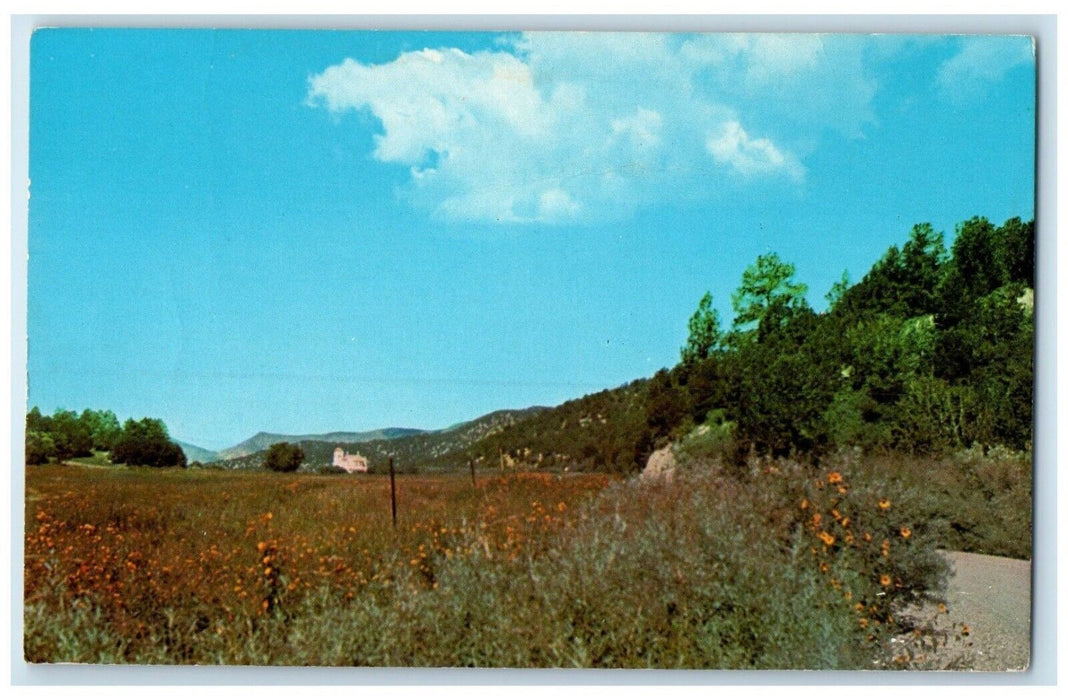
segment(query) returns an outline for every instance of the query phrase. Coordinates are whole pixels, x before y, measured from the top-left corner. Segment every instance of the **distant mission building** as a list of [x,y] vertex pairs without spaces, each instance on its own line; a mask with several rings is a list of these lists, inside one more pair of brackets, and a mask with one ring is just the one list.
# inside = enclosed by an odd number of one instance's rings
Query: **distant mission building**
[[333,461],[332,465],[342,469],[349,473],[368,473],[368,462],[366,458],[358,453],[354,454],[349,454],[339,446],[334,450]]

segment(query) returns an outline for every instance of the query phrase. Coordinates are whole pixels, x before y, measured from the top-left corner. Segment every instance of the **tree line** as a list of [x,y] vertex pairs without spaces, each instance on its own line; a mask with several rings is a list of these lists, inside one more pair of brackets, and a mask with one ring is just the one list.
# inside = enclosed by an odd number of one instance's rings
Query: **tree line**
[[113,411],[85,409],[80,415],[73,411],[58,409],[51,416],[43,415],[36,405],[27,413],[25,449],[27,464],[41,464],[94,455],[94,451],[108,452],[111,463],[160,467],[167,466],[186,467],[186,457],[181,447],[170,439],[167,428],[162,420],[147,417],[140,420],[128,419],[121,426]]
[[806,301],[807,286],[795,279],[795,267],[774,253],[759,256],[744,272],[730,303],[734,315],[729,328],[723,325],[710,294],[704,294],[688,324],[688,337],[677,364],[648,379],[572,401],[502,431],[479,445],[475,455],[487,461],[508,453],[511,459],[625,472],[641,467],[652,450],[703,426],[702,434],[728,435],[729,457],[739,462],[748,454],[821,454],[838,448],[933,453],[978,445],[1029,449],[1032,443],[1034,259],[1034,222],[1014,218],[997,227],[982,217],[959,224],[951,249],[929,224],[916,224],[903,246],[892,245],[859,282],[851,283],[847,273],[827,292],[828,309],[817,313]]

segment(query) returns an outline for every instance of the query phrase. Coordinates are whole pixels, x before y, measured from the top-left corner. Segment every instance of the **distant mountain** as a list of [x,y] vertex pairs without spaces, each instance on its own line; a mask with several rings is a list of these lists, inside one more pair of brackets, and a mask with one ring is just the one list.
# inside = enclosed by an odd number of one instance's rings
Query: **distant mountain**
[[260,432],[239,444],[218,451],[213,460],[224,460],[240,458],[266,450],[273,444],[281,442],[298,443],[311,442],[350,443],[383,440],[387,441],[427,432],[419,429],[401,428],[386,428],[361,432],[334,432],[319,434],[291,435]]
[[[500,410],[438,431],[423,431],[408,429],[389,429],[364,433],[334,433],[306,436],[285,436],[262,433],[236,447],[252,447],[254,441],[266,436],[256,444],[262,445],[259,450],[229,457],[221,450],[219,465],[228,468],[258,468],[262,463],[262,451],[278,441],[298,442],[305,453],[305,463],[314,469],[331,465],[334,448],[340,446],[351,453],[358,452],[368,458],[372,472],[386,470],[390,456],[394,459],[396,468],[402,471],[421,469],[446,469],[460,467],[466,463],[469,450],[478,442],[547,409],[539,406],[529,408]],[[355,435],[359,439],[349,439]]]
[[196,461],[204,463],[216,461],[220,458],[217,452],[178,440],[173,440],[181,447],[189,463]]

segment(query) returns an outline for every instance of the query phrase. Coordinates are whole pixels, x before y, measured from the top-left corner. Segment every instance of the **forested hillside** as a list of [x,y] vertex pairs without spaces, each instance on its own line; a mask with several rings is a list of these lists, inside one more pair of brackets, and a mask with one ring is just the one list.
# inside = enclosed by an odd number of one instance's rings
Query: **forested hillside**
[[846,276],[827,293],[828,310],[817,314],[805,300],[806,286],[795,278],[795,268],[774,254],[762,255],[744,273],[731,303],[735,315],[729,328],[723,328],[710,295],[704,296],[690,321],[688,341],[677,365],[643,381],[571,401],[480,442],[475,451],[483,461],[501,457],[526,464],[628,472],[639,468],[654,448],[704,425],[699,434],[717,442],[726,456],[736,461],[748,454],[824,453],[840,447],[932,453],[976,445],[1029,448],[1032,440],[1034,260],[1034,223],[1011,219],[999,227],[980,217],[959,224],[951,250],[929,224],[916,225],[902,246],[892,246],[860,281],[852,285]]

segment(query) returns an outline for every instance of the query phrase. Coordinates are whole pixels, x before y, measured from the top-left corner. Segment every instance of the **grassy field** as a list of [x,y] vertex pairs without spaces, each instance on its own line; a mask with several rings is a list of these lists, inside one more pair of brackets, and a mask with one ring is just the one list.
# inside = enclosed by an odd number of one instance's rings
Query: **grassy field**
[[[347,477],[241,472],[47,466],[26,469],[25,655],[32,662],[425,666],[734,668],[821,668],[924,667],[926,653],[938,641],[918,633],[913,648],[885,657],[886,641],[903,626],[895,610],[923,595],[937,595],[946,570],[934,548],[963,543],[977,551],[1029,549],[1029,504],[1013,488],[978,490],[971,501],[960,495],[993,478],[1011,485],[1026,462],[979,457],[937,462],[841,460],[816,467],[789,462],[755,463],[748,477],[728,476],[714,468],[682,469],[672,484],[644,487],[598,475],[513,474],[470,481],[469,475],[398,477],[398,526],[391,527],[388,477]],[[982,506],[1010,494],[997,518]]]

